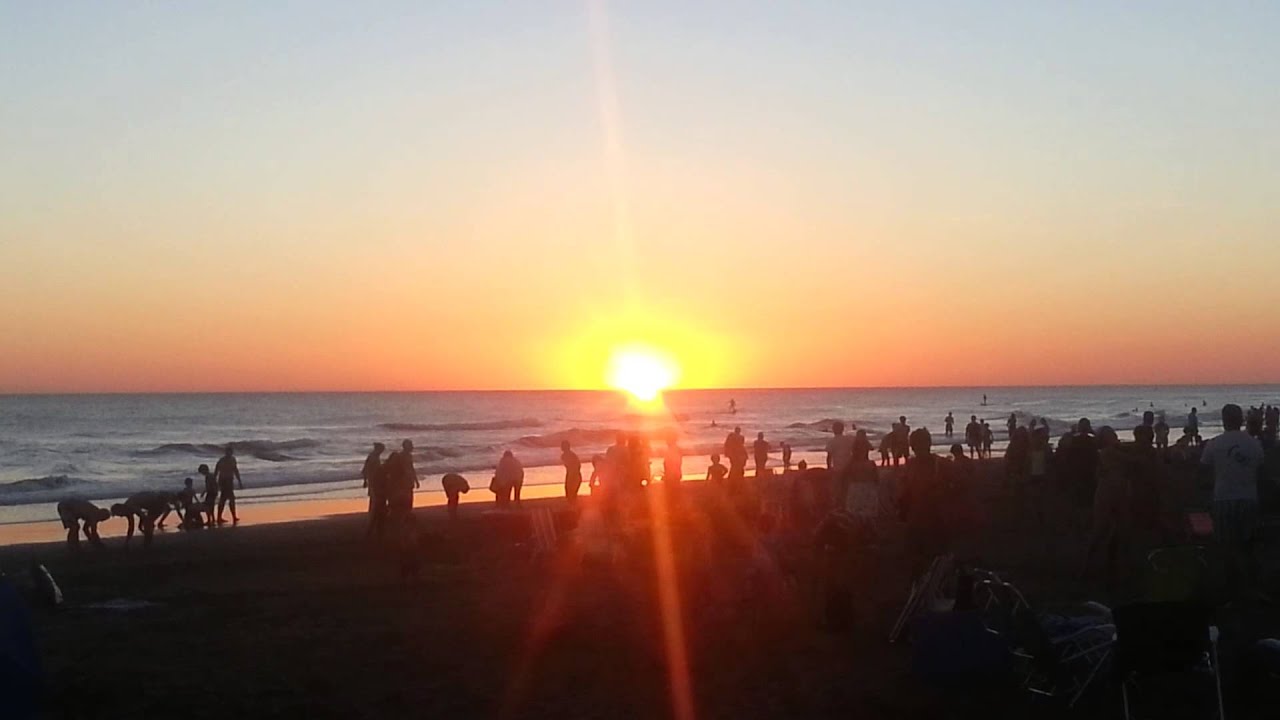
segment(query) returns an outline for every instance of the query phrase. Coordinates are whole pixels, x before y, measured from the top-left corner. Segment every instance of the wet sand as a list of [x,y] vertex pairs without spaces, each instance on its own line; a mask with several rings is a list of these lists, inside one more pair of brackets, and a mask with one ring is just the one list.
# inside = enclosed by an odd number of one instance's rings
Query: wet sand
[[[450,524],[441,507],[416,510],[424,535],[420,575],[409,582],[401,576],[398,553],[365,538],[362,514],[244,526],[158,535],[152,548],[124,547],[113,537],[105,550],[70,553],[58,543],[0,548],[0,567],[15,575],[33,559],[46,563],[62,585],[68,601],[61,611],[35,610],[35,625],[49,683],[50,716],[80,717],[470,717],[674,718],[690,707],[699,718],[814,717],[1038,717],[1018,692],[1001,692],[993,699],[972,693],[948,716],[954,697],[929,688],[910,675],[910,645],[889,645],[885,638],[909,585],[899,537],[890,527],[877,553],[868,553],[858,574],[857,621],[852,631],[827,633],[804,594],[749,578],[750,559],[734,539],[750,537],[698,482],[686,488],[690,505],[703,508],[671,524],[672,563],[662,563],[651,533],[641,533],[609,564],[571,546],[538,560],[491,530],[480,505],[464,506],[460,523]],[[991,519],[981,536],[966,539],[985,566],[1004,570],[1033,598],[1056,603],[1105,598],[1101,590],[1077,579],[1079,546],[1058,525],[1037,527],[1011,514],[999,492],[998,463],[990,463],[978,485]],[[150,603],[131,610],[101,609],[91,605],[121,599]],[[524,509],[563,507],[562,498],[527,501]]]

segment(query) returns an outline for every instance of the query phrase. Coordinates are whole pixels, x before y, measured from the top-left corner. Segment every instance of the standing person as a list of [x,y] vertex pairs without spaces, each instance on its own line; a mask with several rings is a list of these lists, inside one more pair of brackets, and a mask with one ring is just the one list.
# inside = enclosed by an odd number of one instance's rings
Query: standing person
[[784,472],[789,472],[792,464],[792,448],[790,443],[785,442],[781,444],[782,457],[784,468]]
[[1100,552],[1103,557],[1103,576],[1108,588],[1114,588],[1121,575],[1121,570],[1128,553],[1131,524],[1132,490],[1127,458],[1113,429],[1104,425],[1097,435],[1098,457],[1098,478],[1093,499],[1093,525],[1085,561],[1085,573],[1096,567],[1096,557]]
[[737,410],[737,405],[735,399],[730,399],[728,404],[731,414],[736,414]]
[[565,469],[565,492],[566,498],[570,505],[576,505],[579,489],[582,483],[582,477],[581,462],[577,454],[572,451],[569,441],[565,440],[561,444],[561,462]]
[[627,475],[627,488],[629,493],[638,493],[642,487],[647,486],[651,478],[650,459],[649,450],[641,434],[636,434],[631,437],[628,446],[628,456],[631,462]]
[[763,477],[766,468],[771,447],[769,443],[765,440],[765,436],[763,432],[758,432],[757,438],[753,444],[754,457],[755,463],[755,475],[758,480]]
[[219,497],[216,523],[221,524],[225,523],[223,515],[225,507],[229,502],[233,523],[238,523],[235,498],[236,483],[242,491],[243,484],[232,444],[227,444],[224,455],[216,464],[214,471],[218,481]]
[[384,480],[388,511],[387,520],[404,521],[411,521],[414,502],[414,490],[420,487],[420,480],[416,471],[413,455],[414,445],[410,439],[403,439],[401,446],[401,450],[393,453],[384,464]]
[[947,489],[950,483],[949,470],[946,463],[932,453],[932,439],[927,430],[921,428],[911,434],[910,443],[914,456],[907,464],[900,492],[899,503],[900,513],[906,522],[905,537],[912,574],[917,575],[936,556],[946,552],[950,544],[946,525]]
[[679,446],[676,436],[673,432],[667,439],[667,448],[663,456],[663,488],[669,500],[674,503],[678,497],[679,489],[683,479],[683,452]]
[[1199,418],[1196,407],[1192,407],[1188,416],[1185,430],[1187,434],[1192,436],[1193,440],[1196,444],[1200,444],[1199,435]]
[[1153,411],[1149,410],[1143,412],[1142,419],[1142,425],[1153,430],[1154,432],[1155,416]]
[[891,444],[893,441],[893,437],[892,433],[884,433],[881,438],[878,447],[880,458],[880,467],[887,467],[890,465],[891,449]]
[[1212,513],[1214,537],[1227,556],[1227,565],[1237,583],[1252,579],[1252,556],[1250,544],[1259,520],[1259,507],[1257,490],[1259,470],[1264,460],[1264,451],[1259,442],[1241,429],[1244,419],[1240,405],[1228,404],[1222,408],[1223,433],[1207,442],[1201,456],[1201,463],[1213,478],[1213,498]]
[[1007,438],[1011,440],[1015,431],[1018,427],[1018,422],[1016,417],[1016,413],[1011,413],[1006,423],[1007,429]]
[[728,435],[725,442],[724,453],[729,462],[729,470],[728,483],[730,492],[736,492],[745,476],[745,467],[747,460],[747,452],[745,446],[745,440],[740,427],[735,427],[734,431]]
[[208,525],[214,522],[215,511],[218,495],[218,481],[216,475],[212,472],[207,464],[200,464],[197,470],[200,475],[204,477],[204,486],[205,490],[203,498],[204,506],[204,512],[208,520]]
[[1153,428],[1155,441],[1155,448],[1162,451],[1167,450],[1169,446],[1169,441],[1170,427],[1166,421],[1165,417],[1162,413],[1159,418],[1154,424]]
[[967,425],[965,430],[966,442],[971,457],[977,457],[980,451],[982,442],[981,427],[975,414],[971,416],[970,422]]
[[1025,510],[1025,493],[1026,477],[1028,469],[1031,438],[1026,427],[1015,427],[1009,441],[1005,456],[1005,474],[1007,487],[1012,491],[1018,493],[1022,500],[1020,510]]
[[512,494],[518,485],[522,485],[524,472],[521,464],[511,450],[505,450],[496,467],[493,483],[497,507],[506,508],[512,501]]
[[945,423],[945,436],[949,439],[953,436],[953,432],[955,420],[952,412],[949,411],[944,421]]
[[385,449],[385,445],[380,442],[375,442],[372,450],[367,456],[361,471],[362,487],[367,489],[369,522],[365,536],[374,535],[381,535],[387,511],[387,500],[383,467],[381,456]]
[[112,517],[110,511],[98,507],[89,501],[77,498],[71,498],[58,502],[57,507],[57,512],[63,526],[67,531],[67,545],[74,550],[79,548],[79,535],[82,530],[88,541],[95,547],[102,547],[103,544],[99,536],[97,527],[99,523]]
[[994,439],[993,432],[988,423],[983,419],[981,424],[982,432],[983,456],[987,458],[991,457],[992,448]]
[[848,480],[848,471],[852,464],[854,458],[853,447],[853,438],[844,434],[845,426],[842,421],[835,421],[832,426],[833,437],[828,443],[826,448],[829,479],[832,485],[832,502],[835,508],[841,508],[845,506],[845,492]]
[[1099,459],[1099,449],[1097,439],[1093,433],[1089,418],[1082,418],[1077,424],[1074,432],[1064,438],[1067,442],[1061,446],[1063,478],[1067,490],[1075,499],[1079,506],[1086,507],[1092,502],[1095,494],[1097,479],[1096,475]]
[[905,416],[900,416],[897,424],[894,425],[893,432],[894,440],[891,445],[893,457],[893,466],[898,466],[900,462],[905,462],[910,451],[910,427]]

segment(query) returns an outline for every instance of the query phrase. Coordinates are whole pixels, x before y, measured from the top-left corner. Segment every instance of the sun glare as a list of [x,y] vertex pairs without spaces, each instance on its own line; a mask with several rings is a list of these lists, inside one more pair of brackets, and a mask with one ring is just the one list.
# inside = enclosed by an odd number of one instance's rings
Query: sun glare
[[660,352],[646,346],[628,346],[614,351],[610,359],[607,378],[609,385],[625,392],[641,403],[651,403],[657,400],[663,390],[674,384],[677,374],[675,362]]

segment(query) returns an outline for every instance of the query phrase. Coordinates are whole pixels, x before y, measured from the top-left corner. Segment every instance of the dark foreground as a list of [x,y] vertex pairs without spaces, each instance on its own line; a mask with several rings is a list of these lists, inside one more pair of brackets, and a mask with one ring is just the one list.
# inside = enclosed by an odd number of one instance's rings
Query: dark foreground
[[[751,528],[714,509],[694,513],[672,525],[672,566],[657,561],[652,535],[640,532],[608,563],[571,546],[539,560],[495,535],[475,507],[464,507],[462,520],[451,527],[440,508],[417,511],[429,536],[417,579],[404,582],[396,554],[363,538],[363,517],[345,517],[302,523],[159,535],[153,547],[69,553],[59,545],[0,548],[0,568],[17,574],[34,558],[48,564],[68,595],[64,610],[33,612],[47,679],[49,717],[455,717],[656,718],[686,715],[702,718],[827,717],[1057,717],[1058,713],[1011,687],[936,690],[912,676],[910,645],[890,645],[886,638],[910,582],[891,523],[875,553],[868,553],[856,570],[856,622],[851,630],[828,632],[811,594],[751,570]],[[985,529],[966,541],[983,566],[1002,570],[1037,602],[1050,606],[1091,599],[1119,603],[1134,587],[1106,591],[1078,579],[1083,550],[1076,516],[1065,512],[1059,523],[1028,523],[988,478],[978,496],[990,510]],[[1262,636],[1280,636],[1280,611],[1254,601],[1221,611],[1230,717],[1276,717],[1231,678],[1232,648]],[[1120,709],[1115,689],[1102,682],[1080,716],[1111,717]],[[118,599],[151,603],[131,610],[89,606]],[[690,488],[691,506],[710,507],[716,503],[698,487]]]

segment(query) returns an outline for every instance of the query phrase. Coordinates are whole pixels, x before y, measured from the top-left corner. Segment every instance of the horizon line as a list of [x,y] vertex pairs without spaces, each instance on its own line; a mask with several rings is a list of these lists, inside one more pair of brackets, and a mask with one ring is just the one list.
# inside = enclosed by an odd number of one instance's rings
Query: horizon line
[[[370,389],[264,390],[245,389],[229,390],[95,390],[73,391],[16,391],[0,390],[0,397],[61,397],[129,395],[294,395],[319,394],[343,395],[376,394],[547,393],[577,393],[624,392],[614,388],[483,388],[475,389],[452,388],[448,389]],[[1280,381],[1261,381],[1255,382],[1123,383],[1068,383],[981,385],[915,385],[813,386],[697,387],[671,388],[662,392],[669,393],[718,391],[722,392],[860,390],[995,390],[1040,388],[1131,388],[1280,386]]]

